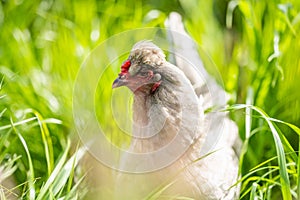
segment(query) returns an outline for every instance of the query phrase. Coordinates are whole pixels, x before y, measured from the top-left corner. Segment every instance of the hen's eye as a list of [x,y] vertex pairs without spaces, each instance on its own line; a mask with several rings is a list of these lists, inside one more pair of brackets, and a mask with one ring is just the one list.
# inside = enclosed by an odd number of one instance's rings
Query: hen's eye
[[121,79],[125,79],[126,76],[125,75],[121,75],[119,78]]
[[148,72],[140,72],[139,74],[142,76],[148,76]]

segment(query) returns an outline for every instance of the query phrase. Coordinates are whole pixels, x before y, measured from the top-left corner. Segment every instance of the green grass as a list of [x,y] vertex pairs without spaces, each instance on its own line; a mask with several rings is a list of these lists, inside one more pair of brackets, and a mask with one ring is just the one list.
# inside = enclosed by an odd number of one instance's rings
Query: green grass
[[[0,200],[6,196],[11,195],[26,199],[82,199],[87,191],[83,179],[85,175],[77,161],[81,158],[83,149],[79,148],[76,152],[76,142],[77,138],[72,117],[72,99],[74,82],[80,66],[91,50],[115,34],[131,29],[149,27],[164,27],[164,22],[169,12],[176,11],[181,13],[188,31],[195,40],[211,58],[218,68],[218,72],[208,69],[216,77],[220,76],[226,90],[231,96],[229,109],[232,118],[238,124],[243,145],[240,163],[241,169],[241,199],[299,199],[300,193],[299,127],[300,123],[300,55],[300,1],[296,0],[287,1],[243,0],[185,1],[181,0],[161,1],[156,0],[144,1],[119,0],[97,1],[93,0],[83,1],[24,1],[0,1],[0,70],[1,76],[0,109]],[[101,84],[108,85],[104,91],[99,88],[97,100],[99,110],[107,109],[110,99],[113,74],[117,74],[114,68],[105,79],[101,80]],[[122,142],[118,136],[115,124],[109,120],[110,115],[101,111],[97,113],[99,120],[106,124],[105,128],[113,133],[113,141],[118,144]],[[13,177],[15,185],[14,189],[2,188],[1,181],[8,177]],[[152,200],[158,198],[164,186],[158,192],[150,195]]]

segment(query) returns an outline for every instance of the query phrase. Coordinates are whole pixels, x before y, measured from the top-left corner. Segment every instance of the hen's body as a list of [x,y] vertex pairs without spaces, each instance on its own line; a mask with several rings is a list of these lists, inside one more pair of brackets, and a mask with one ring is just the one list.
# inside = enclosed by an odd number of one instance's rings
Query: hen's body
[[[153,172],[141,174],[120,174],[117,180],[116,195],[118,199],[140,199],[148,194],[157,187],[170,184],[163,193],[172,196],[183,196],[198,199],[234,199],[236,192],[236,188],[230,189],[237,180],[238,172],[238,160],[232,147],[235,141],[231,139],[238,137],[231,135],[237,133],[235,125],[228,119],[221,115],[219,123],[226,122],[221,134],[221,138],[215,138],[214,144],[210,144],[215,147],[210,154],[200,159],[203,155],[201,151],[209,129],[209,124],[203,112],[203,106],[191,83],[180,69],[166,61],[161,50],[150,42],[140,42],[134,46],[129,58],[132,64],[132,68],[152,70],[153,74],[160,74],[159,87],[153,91],[153,88],[157,81],[155,80],[136,86],[138,87],[129,86],[134,93],[133,116],[134,125],[133,130],[133,136],[129,151],[136,153],[149,154],[143,163],[137,163],[129,157],[121,156],[121,165],[134,169],[138,172],[146,166],[153,169],[160,169]],[[174,162],[165,167],[165,160],[173,160]],[[151,153],[160,151],[159,156]],[[131,74],[130,78],[137,75]],[[134,60],[138,57],[139,60]]]
[[[133,136],[128,152],[144,155],[145,160],[137,160],[127,154],[121,156],[120,169],[128,169],[137,173],[119,173],[116,182],[116,199],[142,199],[153,192],[158,195],[161,190],[160,199],[169,199],[175,197],[188,197],[196,199],[237,199],[239,187],[231,187],[236,183],[238,175],[238,159],[234,147],[235,143],[239,140],[237,127],[228,117],[225,113],[214,113],[204,114],[204,110],[215,104],[214,99],[220,102],[220,88],[215,85],[211,88],[209,83],[205,83],[193,73],[191,66],[175,55],[175,63],[180,64],[179,68],[165,60],[163,52],[151,42],[141,41],[134,46],[127,61],[122,66],[121,72],[112,87],[118,87],[124,85],[131,89],[134,94],[133,113]],[[149,173],[139,173],[147,171]]]

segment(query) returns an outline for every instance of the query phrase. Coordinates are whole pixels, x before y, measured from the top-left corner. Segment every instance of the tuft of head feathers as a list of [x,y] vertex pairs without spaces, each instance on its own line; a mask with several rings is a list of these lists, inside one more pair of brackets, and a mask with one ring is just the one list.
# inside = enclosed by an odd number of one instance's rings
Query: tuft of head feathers
[[133,62],[140,64],[147,64],[152,66],[155,67],[159,66],[165,63],[166,62],[165,55],[162,50],[151,42],[147,40],[146,40],[138,42],[134,45],[130,53],[129,59],[132,63]]

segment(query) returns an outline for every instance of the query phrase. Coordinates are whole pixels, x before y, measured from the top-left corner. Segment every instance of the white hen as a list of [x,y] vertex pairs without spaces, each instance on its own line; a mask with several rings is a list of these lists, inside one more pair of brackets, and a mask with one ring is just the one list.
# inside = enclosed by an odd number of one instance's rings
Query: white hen
[[[116,185],[116,199],[142,199],[153,191],[161,189],[160,199],[182,196],[197,199],[237,199],[239,187],[231,187],[236,183],[238,176],[238,158],[235,151],[234,146],[239,140],[237,127],[228,117],[225,113],[216,113],[204,114],[204,110],[211,106],[225,104],[224,92],[205,71],[192,41],[183,43],[178,37],[170,32],[174,49],[174,65],[166,61],[164,53],[159,47],[148,41],[142,41],[134,45],[128,58],[123,64],[119,76],[113,84],[113,88],[126,86],[134,93],[133,114],[133,136],[128,150],[137,156],[141,155],[145,156],[143,162],[139,161],[133,156],[121,156],[121,164],[131,171],[141,172],[146,171],[152,172],[135,174],[131,173],[119,173]],[[168,22],[169,27],[185,34],[179,15],[172,14]],[[189,59],[199,67],[205,81],[199,77],[196,69],[182,59],[181,57]]]

